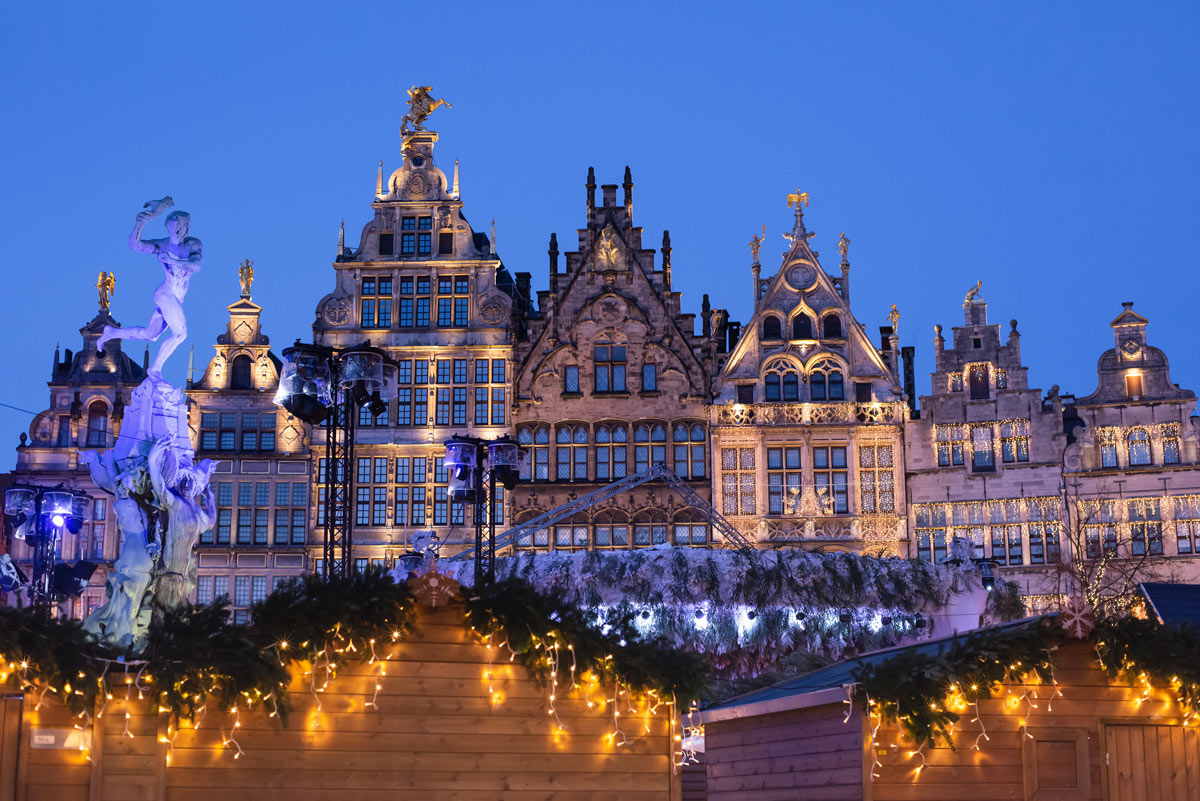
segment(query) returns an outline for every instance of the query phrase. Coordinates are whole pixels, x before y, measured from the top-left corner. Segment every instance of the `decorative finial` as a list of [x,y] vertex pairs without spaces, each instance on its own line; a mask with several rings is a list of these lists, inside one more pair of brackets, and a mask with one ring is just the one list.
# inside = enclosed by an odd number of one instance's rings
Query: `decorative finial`
[[761,235],[753,236],[751,242],[748,243],[752,253],[752,264],[755,265],[759,264],[761,246],[765,240],[766,225],[762,225],[762,231]]
[[809,205],[809,194],[798,189],[794,192],[787,195],[788,207],[795,207],[795,219],[792,233],[782,235],[793,247],[796,242],[806,242],[815,234],[807,232],[803,220],[803,208]]
[[456,158],[454,168],[451,195],[452,198],[456,200],[460,198],[459,169],[459,160]]
[[337,258],[341,259],[345,251],[345,247],[344,220],[342,220],[340,224],[337,251]]
[[495,221],[492,217],[489,243],[490,241],[490,256],[495,257],[497,252],[496,247]]
[[841,257],[842,262],[848,264],[848,251],[851,240],[846,235],[844,231],[840,235],[837,247],[837,250]]
[[432,96],[432,86],[413,86],[407,91],[409,111],[403,117],[400,131],[403,136],[415,132],[425,132],[424,122],[433,111],[442,106],[453,108],[451,104],[443,99],[437,99]]
[[251,296],[251,287],[254,275],[253,262],[247,258],[241,264],[238,271],[239,279],[241,287],[241,297],[248,300]]
[[95,285],[99,292],[99,307],[101,311],[108,312],[110,307],[110,301],[111,297],[115,292],[115,272],[107,272],[101,271],[99,275],[97,284]]
[[981,289],[982,282],[980,279],[976,284],[966,295],[964,299],[964,304],[972,303],[978,295]]
[[798,189],[793,193],[789,193],[787,197],[789,209],[796,203],[798,214],[800,211],[800,204],[806,207],[809,205],[809,194]]
[[381,199],[384,195],[383,190],[383,162],[381,158],[378,165],[377,180],[375,193],[377,199]]

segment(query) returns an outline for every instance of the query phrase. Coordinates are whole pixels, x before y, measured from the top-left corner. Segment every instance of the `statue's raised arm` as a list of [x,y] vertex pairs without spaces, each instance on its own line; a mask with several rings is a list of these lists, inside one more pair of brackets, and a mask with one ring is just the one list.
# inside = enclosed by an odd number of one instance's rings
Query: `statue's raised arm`
[[167,196],[161,199],[149,201],[144,204],[143,210],[136,215],[134,228],[129,237],[129,246],[134,250],[141,253],[154,253],[158,252],[160,240],[142,240],[141,236],[145,223],[162,213],[166,209],[174,205],[173,197]]

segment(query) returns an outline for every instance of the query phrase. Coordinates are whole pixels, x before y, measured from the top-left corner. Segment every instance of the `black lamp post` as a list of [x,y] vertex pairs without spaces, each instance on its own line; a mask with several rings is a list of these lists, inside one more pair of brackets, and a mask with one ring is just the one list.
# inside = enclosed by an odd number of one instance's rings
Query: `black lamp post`
[[396,365],[384,352],[365,343],[354,347],[338,348],[297,342],[284,350],[279,385],[274,402],[296,417],[314,426],[324,423],[326,428],[326,496],[324,500],[324,552],[325,575],[330,578],[347,575],[353,567],[353,518],[351,514],[356,411],[365,406],[375,417],[387,411],[387,402],[395,395]]
[[[55,544],[61,542],[64,530],[73,534],[79,533],[91,497],[85,493],[77,492],[61,486],[46,488],[30,485],[15,485],[6,490],[4,512],[9,534],[17,539],[24,539],[33,550],[33,576],[27,587],[31,602],[41,620],[48,620],[51,607],[58,597],[80,597],[96,567],[91,561],[81,560],[74,565],[55,564]],[[23,578],[14,565],[4,572],[3,589],[10,592],[21,588]]]
[[[519,477],[519,448],[516,442],[506,435],[490,441],[468,436],[456,435],[446,442],[445,466],[448,472],[449,495],[452,500],[473,501],[475,532],[475,587],[495,581],[495,490],[498,481],[506,490],[514,489]],[[484,540],[485,514],[487,537],[486,545]]]

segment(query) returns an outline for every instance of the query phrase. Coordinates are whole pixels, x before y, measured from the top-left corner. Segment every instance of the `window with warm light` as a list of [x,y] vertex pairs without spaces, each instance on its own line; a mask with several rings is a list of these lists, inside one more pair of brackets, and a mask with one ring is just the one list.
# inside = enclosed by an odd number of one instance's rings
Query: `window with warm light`
[[1149,466],[1152,462],[1150,440],[1149,434],[1145,429],[1135,428],[1127,433],[1128,460],[1129,466]]

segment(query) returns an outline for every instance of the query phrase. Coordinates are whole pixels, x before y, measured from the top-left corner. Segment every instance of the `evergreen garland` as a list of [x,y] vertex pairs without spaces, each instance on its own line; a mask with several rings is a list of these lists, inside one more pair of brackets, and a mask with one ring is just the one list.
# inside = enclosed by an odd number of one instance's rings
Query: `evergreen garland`
[[1165,623],[1131,617],[1104,619],[1098,623],[1094,632],[1097,654],[1103,667],[1109,676],[1146,691],[1147,696],[1152,688],[1170,689],[1190,719],[1200,712],[1200,628],[1187,624]]
[[697,654],[667,647],[662,641],[641,641],[630,614],[609,616],[601,628],[594,615],[558,598],[542,594],[521,578],[511,578],[479,589],[463,588],[462,594],[467,610],[467,621],[473,630],[485,637],[495,636],[503,640],[535,677],[545,683],[550,682],[551,664],[545,649],[558,647],[559,680],[570,679],[566,672],[570,664],[565,651],[572,650],[578,676],[590,670],[603,680],[618,681],[639,691],[656,693],[662,699],[675,698],[681,705],[698,699],[704,690],[706,665]]
[[850,673],[872,704],[871,711],[884,721],[895,722],[921,747],[943,741],[953,749],[950,725],[960,718],[946,698],[959,698],[964,706],[990,697],[1000,685],[1032,673],[1043,683],[1053,682],[1054,651],[1063,634],[1052,618],[1042,618],[1024,625],[976,630],[954,638],[932,650],[918,646],[900,651],[890,658],[876,662],[862,662]]

